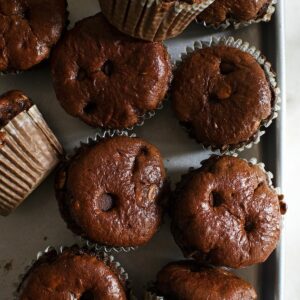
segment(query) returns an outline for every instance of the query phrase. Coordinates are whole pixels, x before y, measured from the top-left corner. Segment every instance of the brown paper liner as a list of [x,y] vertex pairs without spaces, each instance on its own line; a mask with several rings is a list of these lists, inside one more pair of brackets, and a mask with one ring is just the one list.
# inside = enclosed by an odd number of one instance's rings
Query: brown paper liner
[[197,15],[211,4],[215,0],[205,0],[200,4],[189,4],[181,1],[175,0],[171,2],[164,2],[161,0],[99,0],[102,12],[110,22],[122,32],[134,37],[150,41],[162,41],[178,35],[195,19]]
[[36,106],[34,105],[27,111],[21,113],[0,130],[0,215],[7,215],[19,205],[23,202],[23,201],[47,176],[56,165],[63,151],[62,147],[46,123]]

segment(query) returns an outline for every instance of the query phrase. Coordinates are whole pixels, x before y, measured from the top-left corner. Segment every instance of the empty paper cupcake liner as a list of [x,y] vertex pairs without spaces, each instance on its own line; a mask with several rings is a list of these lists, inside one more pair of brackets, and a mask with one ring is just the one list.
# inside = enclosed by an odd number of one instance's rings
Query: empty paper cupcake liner
[[58,163],[63,152],[62,147],[55,136],[49,128],[38,109],[34,104],[28,111],[22,112],[14,118],[5,126],[0,131],[0,214],[7,215],[21,203],[47,176]]
[[[92,247],[82,247],[75,245],[78,249],[96,256],[100,260],[104,262],[107,266],[115,272],[119,279],[124,285],[126,291],[128,295],[128,300],[137,300],[133,294],[131,285],[128,274],[118,261],[117,262],[113,256]],[[63,247],[65,246],[55,247],[49,246],[43,251],[38,252],[36,258],[25,268],[24,272],[19,277],[19,282],[17,286],[17,289],[14,294],[14,300],[18,300],[21,292],[22,292],[22,287],[26,280],[29,275],[30,271],[36,266],[41,258],[46,257],[51,254],[59,256],[65,249],[69,249],[73,247]]]
[[252,24],[256,24],[262,22],[269,22],[271,19],[275,11],[275,5],[277,4],[278,0],[272,0],[269,4],[263,16],[258,17],[258,18],[246,21],[238,21],[232,18],[227,19],[223,22],[217,25],[211,24],[206,24],[206,22],[200,22],[198,23],[203,24],[206,28],[212,28],[216,30],[223,29],[223,30],[229,28],[227,27],[233,26],[235,30],[236,29],[237,29],[248,26]]
[[190,4],[177,0],[166,2],[162,0],[99,0],[100,5],[103,13],[111,23],[121,31],[131,36],[150,41],[161,41],[175,36],[179,34],[195,19],[198,14],[211,4],[215,0],[203,0],[203,2],[199,4]]
[[[245,150],[253,147],[253,145],[258,144],[260,141],[261,136],[265,134],[265,128],[269,127],[274,119],[278,118],[278,112],[280,109],[280,104],[281,100],[280,95],[280,89],[277,84],[276,75],[272,69],[271,64],[267,60],[265,56],[261,54],[261,51],[252,46],[247,42],[245,42],[240,39],[235,40],[233,37],[225,37],[217,38],[213,37],[210,41],[196,41],[192,47],[187,47],[185,52],[181,54],[181,59],[177,60],[175,64],[175,68],[179,66],[182,61],[191,53],[200,49],[221,45],[225,45],[227,46],[236,48],[253,56],[264,71],[267,79],[269,83],[273,96],[272,110],[270,116],[266,119],[261,121],[260,126],[258,130],[248,141],[239,143],[238,145],[227,145],[221,148],[215,145],[211,145],[207,146],[201,143],[199,143],[203,149],[203,150],[218,151],[222,154],[232,154],[236,152],[241,152]],[[191,133],[191,131],[185,127],[188,133]]]

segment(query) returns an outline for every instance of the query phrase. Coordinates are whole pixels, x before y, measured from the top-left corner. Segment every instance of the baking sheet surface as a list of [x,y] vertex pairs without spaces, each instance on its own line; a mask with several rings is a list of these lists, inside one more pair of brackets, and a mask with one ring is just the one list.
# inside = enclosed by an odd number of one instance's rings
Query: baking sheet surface
[[[45,249],[49,245],[55,246],[70,245],[79,241],[66,227],[59,214],[53,190],[53,173],[13,214],[6,218],[0,217],[0,300],[10,300],[18,282],[18,276],[36,255],[38,251]],[[64,146],[66,150],[70,151],[82,141],[95,134],[96,130],[89,127],[65,113],[56,100],[51,81],[49,66],[46,64],[41,67],[17,76],[11,75],[0,77],[0,94],[12,89],[21,89],[31,97],[41,110],[45,118]],[[133,132],[158,146],[164,157],[166,166],[173,186],[190,167],[198,167],[201,161],[209,156],[209,152],[200,150],[198,145],[187,136],[174,117],[170,107],[170,103],[166,103],[163,110],[159,111],[155,117],[147,121],[143,127],[137,128]],[[140,300],[147,282],[154,279],[156,274],[162,266],[173,260],[182,259],[181,252],[174,242],[169,230],[169,221],[167,217],[159,232],[149,244],[131,253],[115,255],[125,267],[129,274]],[[167,42],[168,49],[174,59],[196,40],[207,40],[212,35],[232,35],[237,38],[241,38],[260,49],[271,61],[275,70],[281,75],[280,47],[278,49],[278,29],[280,24],[279,13],[270,24],[255,25],[236,31],[227,30],[220,34],[212,30],[202,29],[196,24],[192,24],[181,36]],[[263,299],[280,299],[278,288],[280,279],[279,275],[279,249],[267,263],[259,267],[255,266],[236,272],[254,285]],[[243,152],[241,156],[248,158],[255,157],[267,163],[267,169],[272,171],[280,178],[281,163],[280,158],[280,139],[278,132],[281,128],[280,118],[262,138],[262,143],[250,150]],[[69,6],[71,26],[81,18],[93,15],[99,11],[98,0],[69,0]]]

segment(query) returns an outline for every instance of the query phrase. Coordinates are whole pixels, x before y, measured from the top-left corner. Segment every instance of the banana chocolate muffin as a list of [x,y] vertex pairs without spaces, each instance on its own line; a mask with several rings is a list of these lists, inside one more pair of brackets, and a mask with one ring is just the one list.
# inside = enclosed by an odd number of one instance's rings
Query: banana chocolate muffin
[[67,23],[67,4],[66,0],[16,0],[12,1],[4,0],[0,0],[0,72],[13,72],[27,70],[49,57],[51,50],[59,39]]
[[44,253],[34,264],[27,273],[22,281],[18,290],[18,299],[23,300],[37,299],[52,300],[57,299],[61,300],[80,299],[85,300],[89,299],[124,300],[128,299],[126,295],[128,291],[127,284],[120,271],[111,264],[109,259],[105,261],[100,255],[93,251],[75,246],[72,247],[63,249],[61,253],[54,250]]
[[132,247],[142,245],[148,242],[156,232],[161,222],[163,209],[161,203],[166,179],[166,175],[161,156],[157,148],[142,139],[118,136],[120,137],[106,138],[92,145],[83,146],[73,158],[61,166],[56,178],[56,193],[62,215],[71,230],[89,240],[102,245],[117,247]]
[[185,256],[194,258],[199,261],[228,267],[239,268],[265,261],[276,247],[280,234],[281,219],[286,209],[282,194],[278,195],[272,186],[268,175],[262,167],[232,156],[213,156],[209,159],[204,161],[200,169],[194,170],[183,176],[174,193],[171,209],[172,220],[171,229],[176,242],[182,250]]
[[275,96],[264,70],[252,55],[236,48],[223,45],[218,45],[196,50],[188,54],[179,65],[175,73],[172,89],[172,102],[177,117],[182,124],[188,128],[190,135],[205,146],[223,151],[228,150],[234,150],[254,141],[260,129],[270,118],[275,104]]
[[154,288],[157,295],[161,296],[166,300],[172,299],[189,300],[205,300],[209,299],[218,300],[254,300],[258,298],[253,287],[247,282],[227,271],[223,269],[200,265],[193,261],[180,261],[178,262],[173,262],[167,265],[158,273],[156,282]]
[[52,59],[52,74],[54,86],[58,100],[66,111],[73,116],[77,117],[92,126],[119,129],[132,127],[141,121],[144,114],[159,107],[166,95],[171,77],[171,66],[168,52],[162,43],[154,42],[146,42],[132,38],[121,33],[107,22],[101,13],[78,22],[73,29],[66,34],[54,51]]
[[206,25],[212,25],[217,26],[224,22],[228,20],[231,21],[240,22],[254,20],[263,17],[266,13],[272,1],[273,0],[215,0],[211,5],[202,12],[197,16],[198,21],[205,22]]
[[32,105],[32,103],[30,99],[20,91],[16,90],[12,90],[0,96],[0,128],[4,126],[11,120],[16,116],[23,111],[28,110]]

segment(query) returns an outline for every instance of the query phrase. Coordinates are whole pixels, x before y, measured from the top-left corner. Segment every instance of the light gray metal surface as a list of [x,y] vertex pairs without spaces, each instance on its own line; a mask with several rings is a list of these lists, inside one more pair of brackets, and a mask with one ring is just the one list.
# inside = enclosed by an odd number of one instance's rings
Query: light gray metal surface
[[[18,282],[18,276],[36,255],[38,251],[42,250],[48,246],[69,245],[79,241],[66,227],[59,214],[53,191],[53,174],[8,218],[0,217],[0,300],[7,300],[12,299],[12,294]],[[192,45],[195,40],[209,39],[211,35],[232,35],[237,38],[241,38],[260,49],[269,59],[278,75],[278,80],[281,87],[283,101],[280,116],[267,131],[266,135],[262,137],[261,143],[250,150],[243,152],[240,156],[248,158],[255,157],[266,164],[266,168],[275,174],[275,185],[281,186],[283,173],[284,147],[284,114],[285,110],[284,53],[284,9],[283,0],[279,1],[276,14],[271,23],[255,25],[235,31],[229,29],[220,33],[210,30],[201,28],[196,24],[192,24],[181,36],[167,42],[169,50],[173,58],[177,58],[187,45]],[[67,115],[58,104],[52,86],[48,64],[40,68],[15,76],[0,76],[0,94],[10,89],[22,89],[31,97],[41,110],[50,126],[57,135],[67,151],[71,151],[80,141],[94,135],[96,130],[90,128],[79,121]],[[134,132],[158,146],[162,152],[173,186],[180,178],[181,174],[187,171],[189,167],[197,167],[201,161],[209,156],[209,152],[200,150],[198,145],[188,137],[173,115],[168,102],[162,111],[158,111],[155,117],[147,121],[143,127],[137,128]],[[134,287],[140,300],[147,282],[154,279],[157,272],[162,266],[172,260],[182,259],[181,253],[173,241],[169,228],[169,221],[167,217],[159,232],[148,245],[128,254],[123,253],[115,255],[128,271],[133,282]],[[282,242],[267,262],[261,265],[237,271],[237,273],[255,285],[261,300],[283,300],[283,268],[284,264],[283,259],[284,246]],[[71,27],[78,19],[98,13],[99,9],[97,0],[69,0]]]

